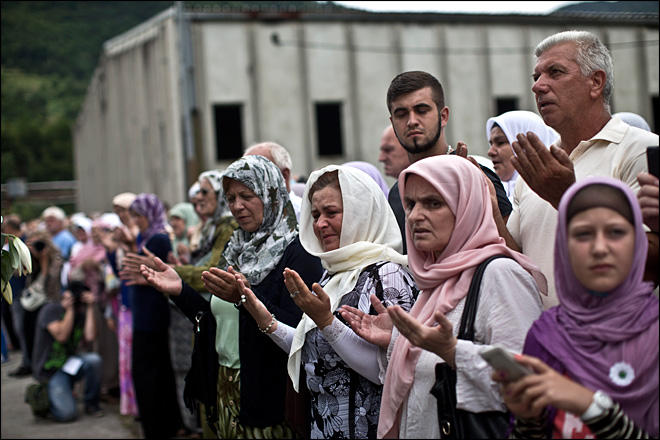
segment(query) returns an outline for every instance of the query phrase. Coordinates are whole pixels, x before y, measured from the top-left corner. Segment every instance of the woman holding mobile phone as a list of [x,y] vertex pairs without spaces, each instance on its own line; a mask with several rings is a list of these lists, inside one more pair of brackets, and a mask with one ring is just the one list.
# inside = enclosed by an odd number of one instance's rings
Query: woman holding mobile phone
[[621,181],[605,177],[592,177],[574,184],[564,195],[560,203],[555,248],[555,275],[559,305],[544,312],[528,332],[523,352],[516,360],[536,372],[516,381],[509,381],[498,372],[493,373],[493,379],[501,382],[504,401],[516,418],[511,438],[584,438],[588,434],[600,438],[657,438],[659,434],[658,348],[659,336],[659,303],[653,292],[653,284],[642,281],[648,245],[638,202],[632,190]]

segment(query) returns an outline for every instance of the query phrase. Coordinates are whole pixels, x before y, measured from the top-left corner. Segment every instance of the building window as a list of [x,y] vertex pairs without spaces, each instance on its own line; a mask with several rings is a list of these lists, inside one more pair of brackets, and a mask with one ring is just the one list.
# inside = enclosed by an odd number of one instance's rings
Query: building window
[[652,97],[652,107],[653,111],[652,120],[648,122],[650,122],[652,131],[657,134],[660,128],[660,96],[656,95]]
[[496,99],[496,105],[497,115],[501,115],[501,114],[509,111],[518,110],[519,108],[518,98],[514,97],[501,97]]
[[319,156],[339,156],[343,155],[343,136],[341,120],[341,103],[316,103],[316,116],[317,138],[318,152]]
[[243,154],[243,141],[242,128],[241,105],[237,104],[234,105],[213,105],[214,114],[216,145],[216,161],[233,160],[240,158]]

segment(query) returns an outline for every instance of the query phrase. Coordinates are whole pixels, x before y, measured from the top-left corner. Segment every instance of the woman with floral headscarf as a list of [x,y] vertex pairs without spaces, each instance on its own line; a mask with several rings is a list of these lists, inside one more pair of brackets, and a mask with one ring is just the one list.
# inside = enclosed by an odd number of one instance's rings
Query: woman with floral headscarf
[[506,382],[506,377],[494,372],[493,379],[503,382],[503,399],[517,419],[512,437],[527,438],[647,438],[659,438],[659,303],[653,292],[653,283],[643,281],[648,243],[636,194],[623,182],[607,177],[590,177],[582,180],[570,187],[560,201],[554,252],[554,268],[559,305],[544,312],[528,331],[522,356],[516,359],[536,373],[514,382]]
[[286,287],[305,314],[298,327],[292,327],[272,318],[269,310],[259,302],[249,289],[245,289],[246,307],[254,316],[258,326],[267,330],[272,339],[289,355],[289,372],[297,392],[302,377],[312,397],[312,414],[309,438],[375,438],[379,413],[382,389],[378,360],[379,348],[355,335],[340,316],[339,310],[343,305],[358,307],[365,313],[376,313],[371,304],[372,297],[389,305],[397,304],[409,311],[417,292],[416,284],[407,269],[406,257],[401,254],[402,240],[396,219],[380,186],[367,173],[349,166],[331,165],[312,173],[307,183],[301,208],[301,241],[307,252],[320,258],[326,271],[311,292],[293,270],[285,269]]
[[[490,370],[484,367],[479,353],[483,347],[497,344],[517,352],[521,352],[525,333],[543,309],[539,291],[545,291],[546,282],[538,267],[525,256],[508,248],[499,234],[494,221],[487,181],[482,171],[467,160],[458,156],[442,155],[419,160],[407,168],[399,175],[399,190],[406,213],[406,229],[409,267],[421,292],[409,314],[397,306],[382,308],[376,318],[352,312],[346,315],[353,329],[368,340],[372,337],[364,330],[370,328],[383,348],[387,348],[387,364],[378,429],[378,438],[441,438],[437,410],[437,399],[429,392],[436,382],[435,365],[444,362],[456,372],[456,408],[471,412],[501,412],[504,417],[506,409],[499,394],[498,386],[491,378]],[[477,267],[488,258],[496,255],[509,257],[494,260],[486,267],[480,286],[474,341],[457,339],[467,294]],[[414,333],[424,334],[426,338],[415,339]]]
[[[284,407],[287,387],[286,354],[260,330],[249,313],[243,308],[236,278],[237,273],[280,320],[292,326],[297,325],[302,314],[285,288],[283,272],[286,267],[294,268],[309,285],[320,277],[322,270],[320,260],[308,254],[299,243],[297,221],[282,174],[274,164],[264,157],[250,154],[232,163],[222,175],[222,184],[226,201],[239,226],[230,239],[217,267],[203,273],[204,288],[213,294],[210,302],[205,300],[170,268],[157,259],[157,270],[142,266],[144,276],[150,284],[167,293],[193,323],[200,313],[210,310],[214,317],[211,328],[215,335],[206,347],[206,355],[214,360],[217,373],[208,387],[217,388],[217,414],[214,418],[218,436],[222,438],[291,438],[295,435],[292,427],[285,423]],[[204,374],[213,369],[213,365],[208,365]]]
[[[168,328],[170,323],[169,307],[167,297],[149,285],[134,284],[130,293],[133,322],[132,373],[140,419],[146,438],[169,438],[174,437],[183,424],[176,395],[176,388],[170,353]],[[131,217],[140,230],[136,240],[138,253],[144,254],[145,248],[160,258],[165,259],[171,250],[171,242],[165,228],[166,216],[163,204],[155,194],[141,193],[132,202],[129,209]]]

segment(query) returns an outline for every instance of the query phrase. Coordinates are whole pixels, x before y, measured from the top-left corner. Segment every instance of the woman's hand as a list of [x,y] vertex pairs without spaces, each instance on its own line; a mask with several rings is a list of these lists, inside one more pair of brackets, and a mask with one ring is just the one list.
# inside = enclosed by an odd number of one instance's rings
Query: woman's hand
[[144,246],[143,251],[145,255],[141,255],[136,253],[127,253],[122,261],[123,266],[128,269],[134,271],[139,271],[140,266],[144,265],[153,269],[156,269],[156,264],[155,266],[154,259],[156,258],[155,254],[150,251]]
[[374,316],[370,315],[356,308],[345,305],[338,309],[340,313],[356,334],[371,343],[386,349],[389,345],[391,339],[393,326],[388,310],[376,296],[372,293],[370,300],[378,315]]
[[115,228],[114,233],[116,240],[132,247],[136,242],[136,238],[132,232],[126,226],[122,225],[122,226]]
[[154,261],[157,257],[144,246],[143,251],[146,255],[140,255],[136,253],[130,253],[126,254],[122,261],[122,268],[119,274],[121,280],[125,281],[127,285],[148,285],[147,280],[142,275],[141,265],[154,269],[158,269]]
[[527,375],[516,381],[507,381],[504,372],[495,371],[492,376],[493,380],[501,383],[501,391],[504,402],[515,416],[522,419],[530,419],[539,418],[546,406],[553,406],[559,409],[570,412],[578,416],[582,415],[591,404],[594,392],[560,374],[538,358],[522,355],[516,355],[515,358],[517,362],[532,369],[536,374]]
[[[273,319],[271,314],[263,303],[259,300],[251,289],[247,287],[242,275],[237,273],[235,276],[239,292],[241,296],[241,300],[244,295],[246,301],[242,303],[245,308],[252,316],[260,329],[265,329],[269,326]],[[274,332],[277,327],[277,320],[269,330],[268,333]]]
[[88,257],[81,263],[84,270],[87,271],[97,271],[101,270],[100,264],[92,257]]
[[190,253],[189,247],[186,244],[182,243],[178,243],[177,248],[177,253],[183,261],[185,258],[185,262],[180,263],[182,264],[188,264],[189,257]]
[[140,268],[137,269],[133,268],[128,268],[124,266],[119,272],[119,279],[125,282],[125,284],[130,286],[133,285],[148,285],[148,283],[142,275]]
[[165,263],[159,258],[155,256],[154,261],[155,269],[141,264],[140,269],[142,278],[150,285],[158,290],[171,296],[177,296],[181,293],[182,287],[182,280],[173,268]]
[[329,297],[318,283],[314,283],[312,286],[314,293],[310,292],[302,279],[296,271],[286,268],[284,272],[285,285],[297,306],[312,319],[320,330],[331,324],[334,319],[334,315],[331,311],[331,302]]
[[[234,303],[238,302],[240,298],[239,288],[236,279],[237,274],[242,277],[242,275],[235,271],[232,266],[229,266],[227,271],[214,267],[202,272],[202,278],[204,285],[208,292],[223,300]],[[247,287],[250,287],[245,278],[243,277],[245,283]]]
[[433,314],[438,325],[432,326],[428,326],[424,325],[411,316],[399,306],[393,306],[388,309],[393,322],[401,334],[409,340],[414,345],[436,354],[446,361],[446,363],[454,369],[456,369],[455,360],[455,355],[457,339],[452,333],[453,326],[443,313],[437,311]]
[[642,212],[642,217],[644,222],[653,232],[658,233],[660,229],[660,223],[659,208],[660,204],[659,191],[659,179],[647,172],[642,172],[638,174],[637,179],[640,186],[637,196]]
[[167,263],[174,266],[178,266],[182,265],[182,264],[179,258],[176,257],[172,251],[169,251],[167,257]]

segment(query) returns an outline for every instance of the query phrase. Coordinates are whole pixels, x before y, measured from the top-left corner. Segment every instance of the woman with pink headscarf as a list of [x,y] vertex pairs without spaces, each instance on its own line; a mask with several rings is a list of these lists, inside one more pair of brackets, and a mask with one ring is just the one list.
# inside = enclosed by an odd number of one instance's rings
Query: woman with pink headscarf
[[[107,250],[103,243],[103,238],[112,225],[102,218],[98,218],[91,221],[90,238],[70,257],[71,270],[69,274],[69,281],[82,281],[94,295],[99,314],[107,318],[112,309],[112,300],[106,287],[106,274],[113,272],[107,257]],[[103,380],[102,387],[107,390],[116,390],[119,386],[119,351],[117,335],[109,325],[107,319],[103,319],[99,316],[98,334],[94,344],[94,349],[101,357],[103,361]]]
[[82,245],[70,259],[71,271],[69,277],[71,281],[76,280],[83,281],[94,295],[97,303],[103,306],[105,303],[105,271],[104,266],[107,262],[106,249],[102,242],[100,231],[98,230],[110,227],[107,223],[100,219],[96,219],[91,222],[90,235],[92,236]]
[[[539,292],[545,292],[545,279],[538,268],[526,257],[509,249],[499,235],[493,218],[490,195],[486,179],[482,172],[468,160],[460,157],[443,155],[420,160],[403,171],[399,177],[399,189],[406,215],[406,229],[409,267],[421,292],[409,315],[398,306],[380,307],[379,316],[375,319],[346,308],[343,313],[357,333],[387,349],[386,370],[378,430],[378,438],[440,438],[436,398],[429,392],[436,382],[435,365],[446,362],[456,373],[456,408],[475,413],[506,410],[489,368],[485,368],[479,353],[484,347],[496,344],[520,353],[527,330],[543,310]],[[485,271],[479,293],[474,342],[456,339],[470,283],[479,264],[495,254],[507,256],[490,262]],[[413,336],[413,332],[423,333],[430,343],[415,338],[420,347],[413,345],[408,338]]]

